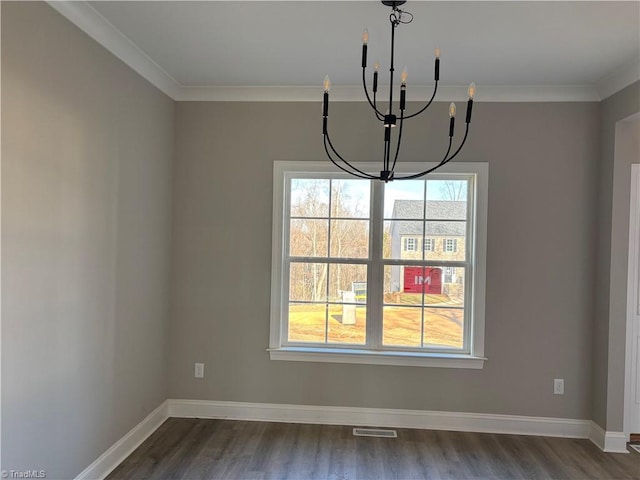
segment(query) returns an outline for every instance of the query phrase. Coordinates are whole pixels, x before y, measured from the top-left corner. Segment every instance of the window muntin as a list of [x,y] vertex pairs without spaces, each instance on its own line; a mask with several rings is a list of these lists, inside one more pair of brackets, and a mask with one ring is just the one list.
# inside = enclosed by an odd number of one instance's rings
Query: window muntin
[[[276,283],[279,278],[294,276],[281,283],[287,290],[294,285],[300,290],[297,270],[315,264],[325,283],[317,282],[317,293],[286,297],[289,308],[273,308],[271,351],[273,359],[275,350],[291,347],[334,347],[348,346],[348,352],[397,351],[434,354],[451,352],[475,357],[483,352],[483,305],[484,288],[476,286],[475,258],[477,213],[476,208],[477,174],[462,172],[445,173],[410,182],[374,183],[364,180],[346,180],[341,173],[301,171],[283,175],[283,239],[282,274],[274,275]],[[437,294],[413,285],[414,291],[406,291],[394,270],[403,275],[406,268],[422,268],[440,272],[440,289]],[[315,238],[326,242],[326,248],[316,243],[311,255],[306,254],[310,249],[291,248],[291,242],[301,243],[288,229],[300,220],[325,221]],[[404,251],[402,243],[393,241],[393,230],[408,226],[420,233],[412,232],[410,238],[415,241],[415,250]],[[458,187],[456,196],[443,199],[437,186]],[[318,202],[308,209],[301,202],[309,188]],[[410,209],[393,209],[397,200],[415,200]],[[446,239],[455,240],[455,252],[444,252]],[[474,286],[483,299],[473,306],[471,290]],[[344,232],[358,232],[354,240],[345,241]],[[360,274],[345,276],[345,272],[361,266]],[[430,236],[436,230],[447,236]],[[432,250],[423,248],[432,241]],[[279,297],[284,298],[288,293],[281,291]],[[305,308],[314,314],[305,316]],[[353,198],[344,202],[345,194]],[[327,291],[323,296],[319,293],[323,288]],[[308,210],[312,215],[299,214]],[[336,250],[342,241],[342,251]],[[480,323],[473,330],[473,322]]]

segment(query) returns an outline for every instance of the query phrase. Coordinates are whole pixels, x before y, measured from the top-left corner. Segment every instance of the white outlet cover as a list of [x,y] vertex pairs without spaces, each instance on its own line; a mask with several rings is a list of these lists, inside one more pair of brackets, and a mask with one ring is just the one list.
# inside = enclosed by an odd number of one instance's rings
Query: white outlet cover
[[559,395],[564,395],[564,379],[554,379],[554,394]]
[[195,363],[195,365],[194,374],[195,378],[204,378],[204,363]]

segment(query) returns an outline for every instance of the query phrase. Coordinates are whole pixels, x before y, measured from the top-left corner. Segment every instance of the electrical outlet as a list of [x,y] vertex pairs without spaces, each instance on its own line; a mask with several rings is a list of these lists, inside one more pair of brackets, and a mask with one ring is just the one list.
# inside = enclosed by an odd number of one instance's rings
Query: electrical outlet
[[194,374],[195,378],[204,378],[204,363],[195,363],[195,372]]
[[564,395],[564,379],[554,379],[554,394],[559,395]]

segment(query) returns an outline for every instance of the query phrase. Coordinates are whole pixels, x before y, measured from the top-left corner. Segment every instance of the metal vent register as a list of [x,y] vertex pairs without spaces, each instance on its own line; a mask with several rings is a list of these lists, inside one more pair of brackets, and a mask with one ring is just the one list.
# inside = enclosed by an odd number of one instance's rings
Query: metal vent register
[[379,437],[388,438],[397,438],[397,434],[396,430],[381,429],[359,428],[353,428],[353,436]]

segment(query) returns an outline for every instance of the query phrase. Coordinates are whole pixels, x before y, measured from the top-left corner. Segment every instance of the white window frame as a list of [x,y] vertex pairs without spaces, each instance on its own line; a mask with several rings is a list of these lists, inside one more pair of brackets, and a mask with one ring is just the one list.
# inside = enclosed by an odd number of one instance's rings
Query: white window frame
[[[323,175],[329,175],[333,178],[354,178],[339,171],[328,162],[309,162],[275,161],[274,168],[271,297],[271,303],[269,352],[271,360],[344,363],[481,369],[484,365],[486,272],[486,255],[488,180],[488,164],[484,162],[456,162],[445,165],[426,179],[433,178],[447,173],[468,175],[474,178],[469,193],[476,215],[469,215],[467,231],[469,237],[470,257],[475,259],[465,281],[471,294],[469,302],[465,307],[470,309],[469,316],[473,319],[467,331],[469,336],[466,340],[468,351],[463,353],[433,352],[410,350],[359,348],[351,346],[345,348],[339,345],[287,346],[287,332],[285,327],[288,287],[286,283],[288,276],[283,270],[284,261],[287,257],[285,235],[285,223],[289,210],[289,200],[286,194],[286,184],[290,178],[319,178]],[[372,259],[371,243],[380,242],[375,232],[382,231],[382,183],[374,181],[372,189],[369,268],[383,268],[383,262]],[[398,174],[425,170],[435,164],[421,163],[411,163],[408,170],[405,164],[395,169]],[[379,171],[379,165],[371,163],[357,163],[358,168],[367,171]],[[371,322],[367,323],[367,337],[371,332]],[[369,305],[368,307],[381,309],[381,305]]]

